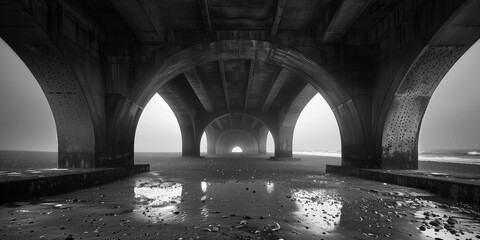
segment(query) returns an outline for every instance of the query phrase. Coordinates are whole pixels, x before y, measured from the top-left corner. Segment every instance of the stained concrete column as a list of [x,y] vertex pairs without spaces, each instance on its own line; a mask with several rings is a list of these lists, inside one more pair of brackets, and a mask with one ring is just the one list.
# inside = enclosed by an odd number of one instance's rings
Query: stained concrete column
[[294,127],[280,127],[279,131],[278,129],[278,134],[275,140],[275,158],[291,158],[292,156],[292,151],[293,135]]
[[181,132],[182,138],[182,156],[189,157],[200,157],[200,149],[201,133],[197,133],[194,124],[190,119],[190,116],[187,114],[176,114],[179,124]]
[[216,153],[216,132],[215,128],[209,125],[206,129],[205,132],[207,140],[207,154],[210,155],[215,155]]
[[182,140],[182,156],[189,157],[199,157],[200,155],[200,142],[198,138],[191,129],[189,129],[186,127],[182,128],[181,126]]
[[257,131],[256,136],[258,144],[258,153],[261,154],[266,154],[266,149],[268,133],[268,128],[264,126],[263,126]]

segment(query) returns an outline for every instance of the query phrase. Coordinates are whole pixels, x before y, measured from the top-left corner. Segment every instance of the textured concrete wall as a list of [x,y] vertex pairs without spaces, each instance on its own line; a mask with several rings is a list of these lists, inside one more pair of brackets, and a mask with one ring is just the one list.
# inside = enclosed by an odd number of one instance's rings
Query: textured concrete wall
[[[374,159],[378,159],[378,167],[386,169],[416,169],[418,162],[418,136],[422,119],[431,96],[443,77],[461,56],[479,37],[478,28],[466,29],[464,25],[479,25],[479,18],[472,18],[480,8],[480,4],[475,1],[431,1],[426,3],[412,14],[401,12],[416,8],[403,2],[395,12],[398,12],[398,17],[389,16],[377,26],[377,40],[380,44],[379,65],[373,89],[374,95],[372,108],[374,113],[372,133],[375,141]],[[386,23],[394,27],[386,28]]]

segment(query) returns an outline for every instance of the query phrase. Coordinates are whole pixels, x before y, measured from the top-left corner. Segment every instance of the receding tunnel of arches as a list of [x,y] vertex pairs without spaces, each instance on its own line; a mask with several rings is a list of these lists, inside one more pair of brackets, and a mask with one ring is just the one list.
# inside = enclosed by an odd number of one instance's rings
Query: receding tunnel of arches
[[[283,119],[270,119],[269,125],[275,129],[264,128],[264,139],[270,129],[275,140],[275,155],[281,157],[291,157],[292,153],[291,138],[294,126],[289,121],[295,118],[296,110],[290,112],[289,106],[294,105],[291,100],[297,94],[304,91],[306,85],[313,84],[310,87],[323,95],[331,107],[341,105],[342,113],[348,121],[344,123],[348,128],[351,136],[361,138],[363,133],[360,124],[360,116],[344,90],[323,67],[300,52],[269,42],[242,39],[240,40],[225,40],[196,45],[176,53],[157,66],[153,66],[151,70],[139,77],[126,98],[136,104],[123,103],[118,109],[119,120],[113,127],[111,139],[119,139],[119,143],[111,143],[128,150],[130,143],[121,139],[128,139],[131,132],[116,131],[115,129],[132,129],[127,126],[136,124],[136,115],[132,120],[131,113],[138,113],[152,94],[158,92],[167,85],[172,89],[185,89],[184,86],[195,86],[185,93],[184,99],[190,99],[189,95],[200,94],[198,100],[185,108],[185,116],[189,110],[198,108],[209,113],[219,112],[230,112],[230,122],[245,122],[242,116],[233,111],[252,112],[258,112],[277,115],[281,111],[288,111],[287,123],[277,122]],[[250,99],[234,91],[248,87],[248,81],[256,84],[250,76],[255,75],[256,70],[269,73],[263,76],[276,90],[266,87],[261,88],[262,92],[258,94],[257,98]],[[202,126],[191,126],[190,137],[192,141],[188,146],[196,146],[201,140],[201,132],[197,132]],[[360,154],[361,149],[358,145],[360,141],[350,141],[346,146],[351,152],[351,156]],[[216,98],[208,99],[210,89],[223,89],[225,93],[212,95]],[[266,153],[265,140],[257,141],[259,153]],[[200,154],[200,147],[193,147],[183,154],[192,155]],[[197,87],[199,82],[207,84],[205,79],[215,78],[202,88]],[[208,143],[207,153],[215,149],[215,144]],[[194,125],[199,116],[189,116]],[[224,88],[220,86],[224,80],[230,81]],[[207,129],[206,136],[209,143],[209,134]],[[244,86],[235,86],[241,82]],[[257,96],[251,93],[249,97]]]
[[[266,153],[270,155],[273,155],[275,149],[273,136],[272,135],[270,131],[269,130],[264,144],[265,144],[265,150],[263,153],[260,149],[258,153],[259,154],[264,154]],[[202,154],[212,155],[217,154],[216,150],[208,152],[208,140],[206,132],[205,131],[202,135],[200,146],[200,150]],[[242,150],[238,152],[243,152],[243,150],[240,146],[236,146],[231,149],[231,153],[239,151],[240,150]],[[210,141],[215,142],[215,138],[214,140],[212,136],[210,140]],[[260,145],[262,144],[261,142]]]

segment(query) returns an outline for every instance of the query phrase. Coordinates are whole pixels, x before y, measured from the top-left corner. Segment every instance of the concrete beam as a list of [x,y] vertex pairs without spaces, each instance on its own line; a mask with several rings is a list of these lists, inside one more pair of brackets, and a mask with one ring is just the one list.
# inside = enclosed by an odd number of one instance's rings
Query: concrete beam
[[279,93],[284,84],[288,78],[289,74],[287,70],[285,68],[281,68],[275,76],[275,78],[274,82],[266,99],[261,111],[262,113],[268,111],[272,104],[275,99]]
[[281,21],[282,15],[283,17],[283,12],[286,4],[286,0],[278,0],[277,5],[275,16],[272,27],[271,32],[271,34],[270,34],[272,37],[277,35],[279,25]]
[[[247,110],[248,101],[249,95],[251,91],[253,79],[253,77],[255,69],[255,65],[256,61],[253,59],[254,60],[250,60],[249,74],[248,76],[247,85],[245,93],[244,106],[244,110]],[[243,120],[242,118],[242,122],[243,124]]]
[[336,11],[330,20],[322,21],[318,28],[319,42],[324,43],[331,43],[339,41],[366,8],[371,0],[344,0],[338,7]]
[[219,119],[218,119],[215,121],[219,128],[222,130],[224,129],[223,125]]
[[258,122],[258,120],[254,118],[254,120],[251,126],[250,125],[250,129],[254,129],[255,125],[256,126]]
[[190,85],[196,94],[201,103],[207,112],[213,112],[213,107],[211,103],[210,99],[207,93],[206,92],[201,79],[195,68],[193,68],[193,70],[185,72],[184,73],[185,76]]
[[229,114],[230,128],[233,128],[233,123],[232,114]]
[[145,0],[147,1],[127,0],[111,0],[111,2],[131,29],[142,43],[153,44],[164,44],[165,40],[164,31],[165,27],[161,16],[159,7],[155,1]]
[[225,69],[223,60],[219,60],[218,63],[219,63],[219,67],[221,76],[222,86],[225,98],[226,106],[227,106],[227,110],[230,111],[229,94],[228,95],[227,82],[225,73]]
[[199,2],[202,18],[205,27],[205,31],[210,35],[212,35],[212,27],[209,13],[208,0],[199,0]]
[[245,119],[245,114],[242,114],[242,116],[240,128],[243,128]]

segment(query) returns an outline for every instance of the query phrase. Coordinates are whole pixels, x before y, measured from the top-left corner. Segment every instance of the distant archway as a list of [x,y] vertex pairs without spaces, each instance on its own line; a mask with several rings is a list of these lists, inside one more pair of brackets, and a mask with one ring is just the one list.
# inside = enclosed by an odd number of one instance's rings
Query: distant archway
[[270,153],[274,153],[275,149],[275,144],[274,139],[270,131],[269,131],[267,135],[266,148],[266,152],[270,154]]
[[234,130],[229,130],[221,134],[216,141],[216,154],[230,154],[235,147],[238,147],[242,149],[242,153],[249,154],[259,154],[259,147],[258,143],[256,139],[250,132],[244,130],[236,129]]
[[200,152],[203,153],[207,153],[208,151],[208,144],[207,140],[208,141],[206,133],[207,132],[203,132],[202,137],[200,143]]
[[242,153],[243,152],[242,148],[238,147],[240,146],[236,146],[230,151],[233,153]]

